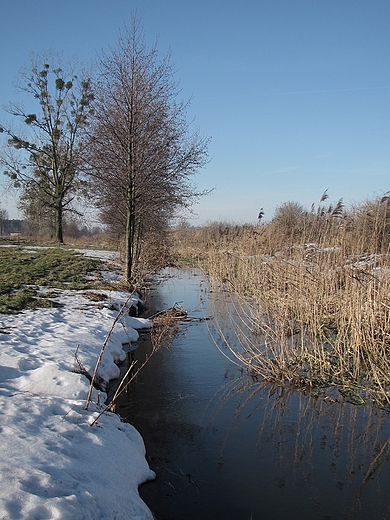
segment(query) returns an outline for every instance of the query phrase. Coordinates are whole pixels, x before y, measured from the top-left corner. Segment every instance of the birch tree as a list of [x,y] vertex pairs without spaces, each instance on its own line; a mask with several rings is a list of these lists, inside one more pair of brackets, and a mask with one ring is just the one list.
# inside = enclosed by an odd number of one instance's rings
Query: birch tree
[[126,29],[119,39],[117,45],[111,52],[100,57],[98,67],[100,74],[95,102],[95,121],[90,149],[91,177],[103,220],[123,231],[126,253],[124,278],[129,283],[141,251],[143,237],[147,229],[155,229],[164,224],[181,208],[191,205],[199,194],[189,178],[207,161],[208,139],[200,137],[197,132],[191,132],[186,118],[187,104],[178,100],[178,89],[174,77],[174,72],[169,55],[159,60],[156,44],[148,49],[138,19],[133,17],[131,30]]

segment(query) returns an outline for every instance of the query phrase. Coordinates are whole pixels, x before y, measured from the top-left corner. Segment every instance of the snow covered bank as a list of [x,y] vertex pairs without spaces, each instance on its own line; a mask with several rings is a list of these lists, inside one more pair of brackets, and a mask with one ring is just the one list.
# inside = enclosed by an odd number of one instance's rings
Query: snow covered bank
[[[64,307],[28,311],[15,315],[0,315],[0,434],[0,520],[31,519],[152,519],[152,514],[138,495],[138,485],[155,476],[146,463],[144,443],[140,435],[131,425],[122,423],[115,414],[104,414],[94,427],[89,426],[100,410],[95,390],[89,410],[84,410],[90,382],[85,377],[73,372],[74,353],[78,346],[78,356],[86,369],[92,373],[102,344],[117,314],[113,308],[119,308],[126,300],[129,294],[117,291],[97,291],[107,296],[100,302],[90,301],[82,291],[58,291],[56,299]],[[138,337],[136,329],[150,326],[147,320],[127,317],[116,324],[104,353],[98,375],[107,380],[117,377],[119,372],[116,362],[125,358],[122,343],[136,341]],[[102,405],[105,396],[99,398]]]

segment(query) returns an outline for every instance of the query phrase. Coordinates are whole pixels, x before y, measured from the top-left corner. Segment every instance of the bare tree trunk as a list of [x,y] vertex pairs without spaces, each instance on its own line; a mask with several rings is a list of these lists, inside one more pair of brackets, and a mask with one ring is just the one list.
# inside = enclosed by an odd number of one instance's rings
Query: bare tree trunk
[[132,276],[134,258],[134,213],[130,206],[127,209],[126,223],[125,256],[125,261],[124,280],[129,284]]
[[65,243],[63,241],[63,210],[62,205],[63,204],[59,203],[56,209],[56,237],[59,243],[61,244]]

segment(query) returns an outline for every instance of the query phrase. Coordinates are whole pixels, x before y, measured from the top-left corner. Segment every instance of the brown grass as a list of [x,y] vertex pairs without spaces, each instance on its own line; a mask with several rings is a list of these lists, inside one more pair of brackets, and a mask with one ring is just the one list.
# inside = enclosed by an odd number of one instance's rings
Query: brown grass
[[390,214],[388,197],[384,197],[344,211],[340,200],[335,206],[313,208],[311,212],[301,213],[289,222],[288,217],[257,226],[253,225],[239,226],[220,223],[198,228],[178,229],[173,234],[175,245],[182,258],[195,262],[207,271],[213,284],[219,290],[218,301],[225,301],[225,309],[219,313],[222,333],[224,315],[233,324],[240,346],[231,346],[233,355],[254,374],[275,382],[288,382],[302,388],[313,390],[336,386],[348,399],[360,404],[372,400],[388,405],[390,401],[390,264],[389,246]]

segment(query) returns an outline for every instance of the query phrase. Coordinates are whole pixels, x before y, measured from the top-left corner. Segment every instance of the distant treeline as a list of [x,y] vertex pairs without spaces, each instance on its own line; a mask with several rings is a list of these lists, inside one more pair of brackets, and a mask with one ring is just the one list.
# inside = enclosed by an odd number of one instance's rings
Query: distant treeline
[[19,219],[3,219],[5,220],[0,220],[0,236],[9,235],[12,233],[18,233],[23,234],[24,228],[24,221]]

